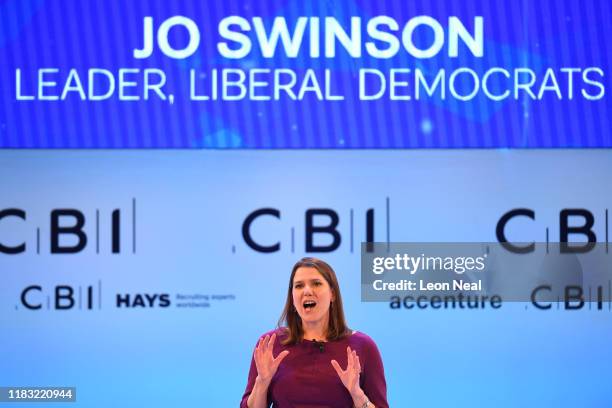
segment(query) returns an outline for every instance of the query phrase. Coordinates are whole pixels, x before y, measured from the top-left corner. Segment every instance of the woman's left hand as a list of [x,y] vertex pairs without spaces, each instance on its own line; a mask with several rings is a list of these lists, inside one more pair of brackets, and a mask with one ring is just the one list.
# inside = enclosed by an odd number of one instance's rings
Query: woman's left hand
[[336,360],[332,360],[331,363],[345,387],[353,397],[362,393],[359,382],[361,369],[359,358],[356,352],[349,347],[347,347],[347,366],[346,370],[342,370],[342,369]]

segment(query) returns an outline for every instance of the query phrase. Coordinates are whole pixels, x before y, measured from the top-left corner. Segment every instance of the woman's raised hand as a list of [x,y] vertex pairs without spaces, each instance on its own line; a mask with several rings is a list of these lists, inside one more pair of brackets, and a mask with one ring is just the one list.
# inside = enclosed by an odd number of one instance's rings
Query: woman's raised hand
[[267,384],[269,384],[283,359],[289,354],[289,351],[285,350],[280,353],[275,358],[273,355],[273,348],[276,338],[276,332],[271,336],[267,335],[258,342],[254,353],[254,357],[258,375],[258,379]]
[[357,394],[360,390],[359,380],[361,369],[359,358],[356,352],[349,347],[347,347],[347,366],[346,370],[342,370],[342,369],[336,360],[332,360],[331,363],[342,382],[352,396]]

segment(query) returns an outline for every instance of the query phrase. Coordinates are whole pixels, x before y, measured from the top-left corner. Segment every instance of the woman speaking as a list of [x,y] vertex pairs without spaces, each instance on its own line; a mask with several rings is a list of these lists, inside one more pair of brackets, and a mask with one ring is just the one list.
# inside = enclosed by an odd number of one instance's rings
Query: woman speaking
[[260,408],[272,406],[276,408],[388,408],[386,396],[386,385],[381,357],[376,345],[367,335],[349,329],[346,325],[338,281],[333,269],[324,261],[314,258],[303,258],[294,265],[289,281],[286,303],[279,322],[279,328],[262,336],[257,343],[251,363],[246,389],[241,402],[241,408]]

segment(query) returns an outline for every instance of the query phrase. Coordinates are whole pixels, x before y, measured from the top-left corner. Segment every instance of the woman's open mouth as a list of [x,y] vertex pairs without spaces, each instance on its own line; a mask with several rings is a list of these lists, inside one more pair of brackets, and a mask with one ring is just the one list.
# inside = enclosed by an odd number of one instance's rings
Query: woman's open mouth
[[307,300],[303,302],[303,307],[306,313],[314,309],[315,308],[317,303],[313,300]]

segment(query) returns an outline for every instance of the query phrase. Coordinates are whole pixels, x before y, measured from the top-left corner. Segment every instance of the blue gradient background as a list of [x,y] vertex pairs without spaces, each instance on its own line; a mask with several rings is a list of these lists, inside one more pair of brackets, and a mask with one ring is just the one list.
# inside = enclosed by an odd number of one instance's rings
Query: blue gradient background
[[[0,165],[4,172],[0,208],[23,208],[28,213],[26,222],[6,218],[0,225],[0,240],[7,245],[27,240],[27,254],[0,257],[3,282],[0,292],[0,384],[8,386],[77,386],[77,407],[133,406],[201,406],[236,407],[245,386],[252,348],[260,334],[274,327],[283,305],[288,275],[295,260],[304,255],[304,212],[309,208],[331,208],[338,212],[343,243],[337,251],[323,255],[337,270],[350,326],[375,338],[384,359],[390,406],[471,407],[561,406],[602,407],[612,404],[609,376],[612,311],[607,310],[540,311],[527,304],[505,303],[500,310],[390,310],[388,303],[361,303],[358,243],[351,254],[349,239],[349,213],[354,210],[355,243],[364,239],[365,210],[375,208],[375,238],[386,239],[385,200],[390,199],[390,240],[412,242],[495,241],[495,226],[500,216],[512,208],[525,207],[536,210],[536,220],[516,219],[508,227],[509,239],[543,241],[546,226],[558,238],[558,212],[564,208],[587,208],[596,216],[594,230],[601,242],[604,236],[604,213],[612,201],[609,185],[612,164],[608,150],[547,151],[469,151],[42,151],[0,151]],[[54,208],[80,208],[87,216],[85,231],[92,237],[92,211],[99,207],[103,215],[101,254],[96,255],[92,242],[82,254],[49,256],[48,236],[49,212]],[[56,284],[89,285],[100,280],[103,286],[102,310],[30,311],[19,305],[20,290],[34,283],[48,288]],[[208,309],[114,309],[115,293],[165,293],[233,293],[237,300],[214,304]],[[128,250],[117,255],[108,254],[108,213],[115,208],[129,208],[133,197],[137,199],[137,253],[130,253],[129,236],[121,236]],[[281,242],[281,252],[265,255],[251,251],[241,239],[241,224],[249,213],[261,207],[279,208],[282,220],[264,216],[253,225],[253,234],[260,243]],[[42,229],[41,255],[35,254],[35,227]],[[290,228],[295,228],[295,251],[291,250]],[[129,232],[129,217],[121,229]]]
[[[354,84],[359,68],[419,68],[427,73],[467,66],[482,74],[488,67],[501,66],[510,69],[527,65],[541,76],[546,68],[599,66],[606,73],[602,83],[609,90],[611,48],[605,44],[612,31],[612,8],[609,0],[576,1],[572,0],[510,1],[474,0],[423,0],[375,2],[359,0],[325,1],[242,1],[233,0],[196,2],[72,0],[4,0],[0,8],[0,147],[37,148],[366,148],[612,147],[610,128],[611,105],[609,97],[595,102],[580,98],[558,100],[551,91],[540,101],[525,99],[493,102],[481,96],[467,103],[454,100],[386,101],[359,102]],[[381,14],[394,17],[401,25],[415,15],[430,15],[445,25],[449,15],[456,15],[470,28],[475,15],[484,16],[484,58],[475,58],[463,47],[457,59],[445,57],[446,46],[438,57],[425,60],[412,59],[403,50],[391,60],[353,59],[341,52],[333,59],[287,58],[262,59],[255,47],[251,56],[234,62],[221,58],[216,51],[218,22],[228,15],[261,16],[268,27],[275,16],[286,16],[291,28],[297,16],[332,16],[347,25],[350,16],[361,16],[363,20]],[[335,88],[348,97],[344,102],[321,102],[310,96],[302,101],[189,102],[188,97],[189,69],[205,72],[223,67],[252,68],[290,68],[302,73],[306,68],[333,70]],[[156,100],[133,102],[82,102],[73,95],[63,102],[15,100],[15,68],[21,68],[26,91],[31,92],[37,68],[58,67],[63,79],[71,67],[83,74],[87,68],[160,68],[168,74],[167,92],[176,94],[175,104]],[[198,53],[180,62],[164,57],[159,51],[147,60],[134,60],[132,50],[142,45],[142,17],[151,15],[157,23],[173,15],[187,15],[199,25],[203,37]],[[186,44],[185,33],[179,29],[170,31],[171,44]],[[417,30],[415,42],[429,44],[428,30]]]
[[[612,406],[609,375],[612,352],[611,310],[540,311],[527,304],[507,303],[499,310],[390,310],[388,303],[361,303],[359,242],[364,239],[365,210],[375,208],[375,238],[411,242],[495,241],[495,226],[500,216],[512,208],[528,207],[536,211],[536,220],[516,219],[509,230],[512,240],[544,241],[546,227],[556,241],[560,209],[585,207],[595,215],[594,231],[601,242],[605,234],[604,214],[612,202],[610,149],[446,149],[453,148],[612,148],[610,99],[560,101],[550,95],[539,101],[519,100],[496,103],[480,98],[468,103],[431,100],[404,102],[360,102],[349,85],[360,68],[420,68],[427,72],[468,66],[481,73],[489,66],[527,66],[542,74],[545,68],[601,66],[607,90],[612,52],[606,41],[612,31],[612,5],[608,0],[560,1],[425,0],[373,2],[358,0],[328,1],[192,1],[0,0],[0,147],[58,149],[164,148],[192,150],[48,150],[32,151],[0,150],[0,209],[17,207],[27,211],[27,222],[5,219],[0,222],[0,242],[12,244],[27,240],[27,254],[0,257],[0,386],[77,386],[77,406],[236,407],[244,389],[253,346],[260,334],[274,327],[282,308],[290,267],[304,254],[304,214],[307,208],[333,208],[340,216],[341,248],[323,256],[338,272],[350,326],[375,338],[383,356],[391,407],[507,407]],[[262,16],[267,24],[276,16],[333,16],[346,23],[351,15],[364,18],[387,14],[402,22],[422,13],[444,21],[453,14],[470,24],[476,14],[484,16],[485,56],[415,60],[402,53],[389,61],[338,57],[332,60],[250,58],[234,62],[221,59],[216,52],[218,22],[227,15]],[[15,69],[20,67],[28,79],[42,67],[75,68],[161,68],[168,74],[169,88],[178,95],[175,105],[153,100],[146,102],[15,102]],[[300,102],[187,102],[188,71],[226,67],[251,68],[331,69],[347,101],[335,103],[307,99]],[[203,32],[199,53],[181,62],[156,54],[146,61],[132,59],[132,49],[141,45],[142,17],[151,15],[157,21],[179,14],[194,18]],[[84,252],[74,255],[49,255],[49,212],[56,208],[80,208],[87,217],[85,229],[91,240],[95,209],[102,211],[101,254],[90,243]],[[102,281],[102,310],[30,311],[20,305],[19,294],[28,285],[41,284],[47,294],[54,285],[88,286]],[[214,302],[209,309],[115,309],[116,293],[194,293],[235,295],[235,301]],[[122,219],[122,254],[109,255],[109,211],[119,207],[127,216],[133,197],[138,201],[138,252],[130,253],[129,216]],[[241,240],[241,224],[250,211],[271,206],[282,211],[281,221],[266,216],[253,225],[253,233],[262,244],[281,240],[281,252],[267,255],[254,252]],[[42,254],[36,255],[36,228],[42,228]],[[354,251],[349,244],[351,209],[354,213]],[[390,200],[390,230],[385,223],[386,199]],[[171,41],[182,42],[181,31],[173,31]],[[391,148],[422,148],[439,150],[383,150]],[[291,228],[295,228],[295,250],[291,245]]]

